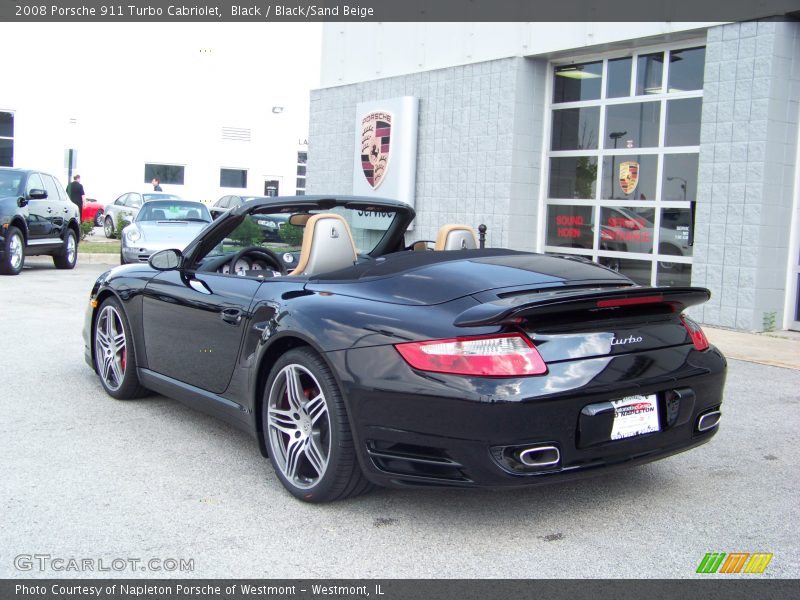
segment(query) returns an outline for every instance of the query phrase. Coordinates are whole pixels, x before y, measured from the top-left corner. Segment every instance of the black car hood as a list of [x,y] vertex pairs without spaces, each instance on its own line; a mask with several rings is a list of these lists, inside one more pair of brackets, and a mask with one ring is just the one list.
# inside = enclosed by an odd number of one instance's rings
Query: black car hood
[[440,252],[406,252],[387,256],[318,278],[311,278],[305,289],[311,291],[324,291],[371,300],[410,305],[432,305],[491,290],[527,290],[590,283],[630,285],[630,280],[623,275],[590,262],[566,258],[505,250],[465,250]]

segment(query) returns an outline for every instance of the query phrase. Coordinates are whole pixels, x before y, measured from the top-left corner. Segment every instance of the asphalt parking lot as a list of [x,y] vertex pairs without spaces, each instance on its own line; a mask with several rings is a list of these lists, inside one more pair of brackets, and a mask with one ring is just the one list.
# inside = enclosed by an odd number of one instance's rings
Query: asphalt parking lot
[[254,442],[244,433],[160,396],[125,402],[110,399],[83,360],[81,329],[91,283],[107,266],[80,263],[74,271],[58,271],[47,258],[29,260],[21,276],[0,278],[2,406],[0,469],[0,577],[85,577],[99,574],[28,567],[14,558],[25,554],[111,562],[115,559],[194,559],[192,572],[111,571],[101,576],[139,577],[390,578],[691,578],[706,552],[769,552],[775,555],[764,574],[745,577],[800,577],[800,553],[796,533],[800,515],[800,439],[800,371],[731,360],[721,431],[711,443],[690,452],[618,474],[571,483],[512,491],[454,490],[382,490],[345,502],[319,506],[302,504],[285,493]]

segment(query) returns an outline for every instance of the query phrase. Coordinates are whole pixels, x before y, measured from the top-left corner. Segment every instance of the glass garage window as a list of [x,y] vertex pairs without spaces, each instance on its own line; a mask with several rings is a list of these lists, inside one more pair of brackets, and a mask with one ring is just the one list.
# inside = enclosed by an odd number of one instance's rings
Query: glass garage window
[[594,62],[556,67],[555,71],[554,94],[553,103],[592,100],[599,99],[602,81],[602,72],[603,62]]
[[546,160],[545,210],[540,212],[544,227],[543,251],[587,256],[646,285],[689,285],[691,280],[693,209],[696,198],[705,50],[701,45],[676,43],[668,47],[613,54],[588,63],[554,64],[552,73],[553,95],[550,111],[549,147]]
[[606,110],[606,134],[604,142],[604,148],[614,148],[621,147],[634,148],[657,147],[659,140],[661,102],[638,102],[634,103],[608,106]]
[[553,198],[582,199],[590,199],[595,197],[597,174],[597,158],[588,156],[552,158],[550,162],[550,180],[549,195]]
[[667,102],[666,146],[697,146],[700,142],[700,129],[702,102],[702,98],[690,98],[686,99],[671,100]]
[[558,205],[550,205],[547,212],[547,245],[561,247],[591,249],[593,245],[594,225],[594,208],[590,206]]
[[553,112],[553,119],[551,139],[551,150],[557,150],[597,149],[598,145],[598,139],[600,112],[599,107],[586,107],[557,110]]
[[617,200],[629,200],[633,199],[654,201],[656,197],[658,155],[634,155],[633,154],[604,156],[603,161],[602,199]]
[[693,90],[699,90],[703,89],[704,77],[705,49],[704,47],[688,49],[670,52],[669,80],[668,84],[669,92],[677,92]]

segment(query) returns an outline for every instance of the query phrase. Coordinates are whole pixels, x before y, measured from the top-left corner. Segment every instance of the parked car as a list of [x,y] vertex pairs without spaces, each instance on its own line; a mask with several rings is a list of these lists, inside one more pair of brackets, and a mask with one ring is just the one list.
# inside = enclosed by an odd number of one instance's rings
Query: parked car
[[116,237],[117,229],[117,223],[120,218],[125,225],[132,223],[144,203],[150,200],[163,199],[180,199],[180,197],[174,194],[159,192],[147,192],[143,193],[135,192],[129,192],[121,195],[112,203],[106,206],[105,211],[105,215],[103,223],[105,236],[108,238],[112,238]]
[[[182,250],[166,249],[151,256],[148,264],[120,266],[99,276],[91,291],[84,329],[85,357],[110,397],[128,400],[152,390],[217,415],[251,433],[272,463],[278,479],[293,496],[312,503],[335,500],[365,492],[374,484],[390,486],[517,486],[571,479],[655,460],[707,443],[718,429],[726,368],[725,359],[683,310],[709,300],[709,291],[698,287],[656,288],[639,286],[623,275],[587,261],[501,249],[478,249],[470,227],[445,225],[437,238],[438,251],[417,251],[403,239],[415,211],[398,201],[342,196],[301,196],[253,200],[226,212]],[[229,242],[256,219],[284,215],[292,225],[305,228],[292,271],[266,242],[243,247]]]
[[24,265],[26,255],[52,255],[55,266],[60,269],[73,269],[76,263],[80,231],[78,208],[67,196],[63,186],[55,177],[40,171],[11,168],[0,168],[0,274],[13,275],[20,273]]
[[150,200],[145,203],[136,216],[133,223],[124,228],[122,232],[120,258],[122,264],[133,262],[145,263],[154,252],[168,248],[175,248],[181,250],[204,228],[212,221],[210,214],[205,205],[199,202],[183,200]]
[[[219,199],[210,209],[211,215],[215,219],[231,209],[240,206],[244,203],[249,201],[270,198],[274,196],[249,196],[227,195]],[[273,241],[281,241],[280,234],[280,230],[286,222],[286,217],[282,215],[271,215],[270,219],[264,218],[258,218],[254,220],[255,224],[261,229],[264,240]]]
[[105,212],[104,205],[100,203],[96,200],[87,198],[84,202],[81,214],[81,221],[91,221],[98,227],[103,225],[104,215]]

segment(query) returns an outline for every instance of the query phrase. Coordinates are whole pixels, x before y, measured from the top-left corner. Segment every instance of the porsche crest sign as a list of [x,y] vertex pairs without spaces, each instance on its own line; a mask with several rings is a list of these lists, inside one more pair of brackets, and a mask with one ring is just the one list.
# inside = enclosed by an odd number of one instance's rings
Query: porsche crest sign
[[628,194],[632,193],[637,186],[639,177],[639,163],[634,161],[627,161],[621,163],[619,167],[619,183],[623,193]]
[[391,146],[392,115],[388,112],[376,111],[364,115],[361,120],[361,168],[368,183],[373,190],[377,189],[385,178],[388,169]]

